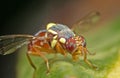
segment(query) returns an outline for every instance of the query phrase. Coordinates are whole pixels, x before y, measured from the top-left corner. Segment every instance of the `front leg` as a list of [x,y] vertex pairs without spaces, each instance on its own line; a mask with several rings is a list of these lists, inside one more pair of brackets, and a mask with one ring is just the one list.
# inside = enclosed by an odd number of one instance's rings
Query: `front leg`
[[55,50],[59,53],[60,53],[65,56],[67,55],[65,49],[63,48],[59,42],[57,42],[55,48]]
[[87,58],[87,49],[85,48],[83,48],[84,54],[84,61],[91,67],[95,69],[98,69],[98,67],[92,64]]
[[87,55],[88,51],[87,53],[88,49],[87,51],[86,47],[79,46],[79,47],[75,49],[72,53],[72,56],[73,60],[78,60],[80,55],[82,55],[84,58],[84,62],[86,63],[91,67],[97,69],[97,67],[92,64],[87,58]]

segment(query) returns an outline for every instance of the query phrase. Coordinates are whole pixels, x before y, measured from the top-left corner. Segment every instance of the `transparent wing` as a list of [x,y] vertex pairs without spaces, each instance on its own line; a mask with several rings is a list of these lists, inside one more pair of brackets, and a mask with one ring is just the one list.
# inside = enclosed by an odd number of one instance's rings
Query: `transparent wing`
[[30,39],[31,39],[35,36],[29,35],[7,35],[3,36],[0,36],[0,54],[4,55],[9,54],[14,52],[18,49],[22,47],[24,45],[29,43]]
[[86,16],[83,18],[79,20],[73,25],[71,29],[77,34],[80,34],[85,32],[91,28],[92,28],[93,25],[98,21],[100,17],[100,13],[95,11],[94,11],[92,12],[91,12]]

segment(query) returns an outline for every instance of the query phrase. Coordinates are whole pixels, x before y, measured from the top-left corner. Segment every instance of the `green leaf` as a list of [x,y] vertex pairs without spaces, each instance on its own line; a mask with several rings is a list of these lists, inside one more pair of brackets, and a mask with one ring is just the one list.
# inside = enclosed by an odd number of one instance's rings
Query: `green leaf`
[[[71,55],[70,57],[69,53],[67,57],[65,57],[59,54],[58,54],[56,58],[53,53],[53,55],[49,55],[45,56],[48,57],[50,65],[50,73],[48,74],[46,74],[46,70],[47,71],[45,63],[42,58],[33,56],[31,56],[37,68],[37,71],[35,71],[35,78],[119,78],[120,76],[120,56],[120,21],[119,23],[120,18],[117,19],[101,27],[98,28],[100,29],[95,29],[98,31],[91,32],[90,30],[89,34],[85,34],[85,38],[86,36],[88,50],[91,51],[96,52],[96,55],[92,56],[88,55],[88,59],[100,69],[97,70],[93,69],[86,64],[83,60],[81,56],[80,55],[80,60],[76,61],[73,61]],[[34,70],[33,69],[30,65],[25,54],[26,49],[24,48],[20,51],[24,51],[24,52],[20,52],[17,68],[17,73],[18,78],[32,78]]]

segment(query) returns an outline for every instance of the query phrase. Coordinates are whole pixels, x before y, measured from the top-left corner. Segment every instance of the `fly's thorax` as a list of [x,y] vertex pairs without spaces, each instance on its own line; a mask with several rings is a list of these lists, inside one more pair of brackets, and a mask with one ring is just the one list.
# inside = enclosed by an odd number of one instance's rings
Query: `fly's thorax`
[[[66,25],[61,24],[57,24],[51,23],[47,25],[47,36],[50,40],[50,44],[52,48],[54,48],[57,42],[61,43],[62,47],[64,45],[68,45],[66,43],[68,43],[69,46],[70,44],[70,46],[73,45],[74,41],[73,43],[71,42],[69,45],[69,40],[71,41],[73,40],[69,38],[74,37],[74,34],[72,30],[71,32],[71,28],[70,30]],[[65,46],[64,48],[66,48]],[[68,46],[68,48],[69,48],[69,47]],[[67,40],[68,40],[68,41],[67,41]]]
[[74,32],[69,28],[68,27],[68,26],[61,24],[60,24],[51,23],[47,25],[47,32],[52,34],[53,35],[58,35],[58,38],[62,37],[65,38],[69,38],[73,36],[74,36]]

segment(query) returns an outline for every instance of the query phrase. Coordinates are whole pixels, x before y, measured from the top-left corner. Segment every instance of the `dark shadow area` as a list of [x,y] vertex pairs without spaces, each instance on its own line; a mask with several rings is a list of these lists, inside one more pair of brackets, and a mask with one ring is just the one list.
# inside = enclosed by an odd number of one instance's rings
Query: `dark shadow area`
[[[33,32],[30,33],[30,31],[26,29],[23,28],[27,28],[30,26],[26,27],[24,24],[25,20],[24,16],[29,12],[25,11],[28,6],[29,8],[30,4],[32,8],[33,6],[32,10],[33,9],[37,8],[38,4],[41,8],[38,8],[41,10],[43,6],[46,1],[38,0],[36,2],[31,0],[32,1],[28,0],[6,0],[1,2],[0,3],[1,8],[0,11],[1,9],[0,16],[0,35],[15,34],[25,34],[23,33],[33,34]],[[17,57],[18,53],[16,51],[15,53],[8,55],[5,56],[1,55],[0,56],[0,78],[16,78],[16,65]]]

